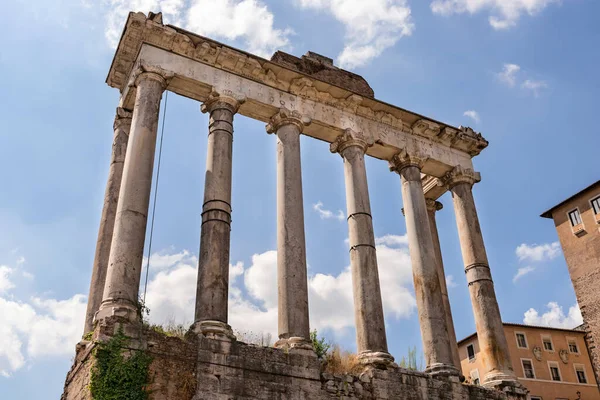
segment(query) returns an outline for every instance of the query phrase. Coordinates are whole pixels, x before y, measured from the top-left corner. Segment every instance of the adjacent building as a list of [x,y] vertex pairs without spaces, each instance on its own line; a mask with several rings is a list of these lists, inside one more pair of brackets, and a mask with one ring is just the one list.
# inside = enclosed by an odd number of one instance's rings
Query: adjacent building
[[[592,365],[585,339],[586,333],[579,327],[573,330],[504,323],[503,327],[508,343],[514,371],[519,381],[528,389],[531,400],[600,400],[600,392],[593,372]],[[458,342],[462,371],[467,380],[471,383],[478,384],[483,370],[483,357],[479,349],[477,334],[475,333]]]
[[587,333],[586,339],[595,370],[596,378],[599,379],[600,355],[600,350],[597,346],[600,342],[600,215],[600,180],[591,185],[558,204],[542,214],[541,217],[553,219],[567,264],[570,276],[582,314],[584,322],[584,329]]

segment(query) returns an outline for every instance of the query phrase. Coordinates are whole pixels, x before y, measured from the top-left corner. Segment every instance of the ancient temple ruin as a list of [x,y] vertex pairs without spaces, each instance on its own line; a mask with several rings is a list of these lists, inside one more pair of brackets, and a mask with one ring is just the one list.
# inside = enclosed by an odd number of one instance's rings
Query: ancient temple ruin
[[[164,23],[160,14],[130,13],[107,78],[107,84],[121,92],[115,120],[113,151],[91,282],[85,332],[93,332],[93,339],[80,342],[75,363],[67,379],[63,399],[89,399],[86,389],[95,343],[110,337],[120,325],[139,348],[153,355],[151,399],[324,399],[329,397],[371,399],[524,399],[526,393],[518,383],[512,369],[471,187],[481,179],[471,162],[489,143],[471,128],[456,128],[378,100],[364,78],[334,66],[331,59],[310,52],[300,58],[278,51],[269,61]],[[209,113],[207,169],[202,214],[201,239],[194,324],[186,339],[163,338],[139,328],[138,298],[161,98],[166,90],[200,102],[202,112]],[[228,287],[234,122],[236,113],[264,122],[277,143],[277,220],[278,340],[273,348],[258,348],[237,342],[228,323]],[[359,376],[336,377],[322,374],[309,337],[309,317],[300,154],[300,134],[329,142],[331,152],[339,155],[344,166],[358,355],[364,369]],[[426,367],[424,374],[399,368],[388,351],[364,156],[382,159],[400,177]],[[486,369],[482,381],[484,387],[462,384],[456,339],[449,305],[435,216],[441,205],[436,199],[451,190],[480,346]],[[182,384],[182,379],[194,381],[192,386]]]

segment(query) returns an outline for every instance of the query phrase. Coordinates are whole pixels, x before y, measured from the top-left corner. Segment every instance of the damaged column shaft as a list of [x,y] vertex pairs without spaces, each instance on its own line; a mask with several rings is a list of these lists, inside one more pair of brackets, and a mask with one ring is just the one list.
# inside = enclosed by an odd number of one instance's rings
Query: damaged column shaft
[[436,212],[442,209],[443,205],[437,201],[428,199],[426,201],[430,227],[437,264],[437,268],[444,308],[448,331],[448,335],[452,353],[453,365],[461,372],[461,366],[456,336],[450,304],[444,269],[440,242],[436,220]]
[[210,112],[203,210],[195,314],[195,331],[199,333],[233,337],[232,331],[228,323],[228,298],[231,209],[233,118],[243,100],[213,92],[202,106],[202,112]]
[[505,382],[516,382],[501,318],[483,239],[472,192],[473,184],[480,181],[480,174],[468,169],[456,167],[444,177],[445,183],[452,193],[461,247],[473,310],[479,345],[485,369],[483,380],[484,385],[496,386]]
[[419,319],[424,350],[427,366],[425,371],[434,374],[459,376],[460,372],[454,365],[439,278],[437,264],[421,180],[421,168],[427,158],[417,154],[412,154],[402,151],[393,157],[390,163],[390,168],[401,176],[402,186],[402,195],[406,219],[406,224],[413,274]]
[[351,266],[358,355],[361,362],[367,364],[391,364],[394,360],[388,351],[377,261],[374,235],[364,155],[367,148],[372,145],[373,141],[366,138],[361,134],[348,129],[333,142],[330,148],[332,152],[337,152],[343,157],[345,177]]
[[312,350],[310,339],[307,274],[301,168],[300,135],[304,127],[309,124],[310,120],[292,111],[283,108],[271,119],[266,132],[277,134],[277,269],[278,291],[278,323],[279,341],[274,345],[278,347],[307,349]]
[[113,125],[114,131],[111,159],[97,241],[89,293],[84,330],[84,334],[93,331],[94,316],[100,307],[102,300],[108,266],[116,214],[126,152],[132,117],[132,113],[122,108],[118,108]]
[[97,314],[98,319],[113,315],[119,315],[137,322],[140,318],[138,298],[141,271],[153,170],[160,102],[167,83],[168,76],[158,69],[147,70],[143,67],[135,73],[136,98],[124,167],[117,210],[102,304]]

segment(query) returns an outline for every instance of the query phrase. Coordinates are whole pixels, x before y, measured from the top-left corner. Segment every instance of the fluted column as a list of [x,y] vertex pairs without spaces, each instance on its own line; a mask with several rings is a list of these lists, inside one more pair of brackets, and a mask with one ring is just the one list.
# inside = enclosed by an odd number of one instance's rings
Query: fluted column
[[427,159],[417,154],[410,154],[403,151],[393,157],[390,163],[390,169],[396,172],[401,176],[402,186],[402,194],[406,219],[406,223],[418,311],[424,352],[427,366],[426,373],[459,376],[459,371],[454,367],[447,324],[441,291],[433,242],[421,180],[421,168]]
[[123,316],[132,321],[139,321],[138,296],[150,194],[151,188],[159,112],[161,98],[171,76],[158,68],[141,67],[135,74],[133,82],[136,87],[135,103],[121,184],[102,303],[96,317],[98,319],[113,315]]
[[442,209],[443,207],[442,203],[427,198],[426,203],[428,213],[430,228],[437,264],[436,264],[440,285],[448,331],[449,340],[452,353],[453,365],[461,372],[461,367],[456,336],[449,299],[446,281],[446,276],[444,270],[441,248],[436,220],[436,212]]
[[445,176],[444,182],[452,193],[460,242],[475,321],[480,350],[485,370],[483,381],[484,385],[496,386],[505,382],[516,382],[502,323],[500,312],[496,297],[490,269],[472,192],[473,184],[480,181],[480,175],[472,170],[457,167]]
[[244,98],[213,92],[202,106],[201,111],[210,115],[207,152],[204,199],[203,205],[200,248],[194,330],[205,335],[233,338],[233,333],[228,323],[228,297],[231,211],[233,123],[234,116]]
[[278,291],[278,324],[279,340],[274,346],[285,348],[299,348],[312,349],[310,338],[308,296],[305,239],[300,150],[300,135],[304,127],[310,123],[310,119],[302,116],[296,112],[282,108],[271,120],[267,127],[267,133],[276,133],[277,137],[277,269]]
[[93,330],[94,315],[100,307],[102,300],[107,272],[108,264],[119,195],[126,152],[132,117],[132,113],[119,107],[116,114],[113,126],[114,133],[110,165],[98,235],[90,285],[84,330],[84,334]]
[[343,159],[345,177],[351,266],[358,354],[361,362],[367,364],[391,364],[394,360],[388,351],[377,261],[374,235],[364,156],[368,147],[373,145],[373,141],[360,133],[347,130],[330,145],[330,151],[339,153]]

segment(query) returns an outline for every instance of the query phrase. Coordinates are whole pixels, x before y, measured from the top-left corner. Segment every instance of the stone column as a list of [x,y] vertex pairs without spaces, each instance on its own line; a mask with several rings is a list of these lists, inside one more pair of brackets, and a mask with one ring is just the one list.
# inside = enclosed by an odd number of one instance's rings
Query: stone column
[[170,77],[165,71],[155,68],[141,67],[134,75],[133,83],[137,87],[132,121],[119,196],[102,304],[95,318],[100,319],[113,315],[123,316],[134,322],[140,320],[138,296],[150,194],[151,189],[159,112],[161,98]]
[[468,169],[456,167],[444,177],[444,182],[452,193],[461,247],[473,310],[480,349],[485,370],[482,382],[488,386],[499,386],[507,383],[517,383],[513,370],[491,274],[472,192],[473,184],[480,181],[480,174]]
[[373,145],[373,139],[364,137],[362,134],[348,129],[331,144],[330,151],[338,153],[342,156],[344,163],[349,234],[350,253],[357,341],[357,348],[360,362],[367,364],[391,364],[394,360],[388,351],[377,261],[374,235],[364,156],[368,147]]
[[204,198],[201,233],[194,330],[205,335],[234,338],[228,322],[228,297],[231,208],[233,122],[234,116],[244,99],[213,92],[201,108],[201,112],[210,114],[208,139]]
[[453,365],[458,369],[456,370],[461,371],[460,357],[459,357],[457,341],[449,299],[446,281],[446,276],[444,270],[443,261],[435,213],[443,208],[442,203],[427,198],[426,202],[433,245],[437,263],[436,265],[438,274],[446,319],[449,340],[452,353]]
[[296,112],[282,108],[272,118],[267,127],[267,133],[276,133],[277,137],[277,260],[278,298],[278,324],[279,340],[274,346],[285,348],[313,349],[310,340],[308,296],[305,239],[301,168],[300,135],[304,127],[310,123],[310,119],[302,116]]
[[403,151],[393,157],[390,163],[390,169],[396,172],[401,176],[402,184],[402,194],[406,219],[406,223],[420,325],[424,352],[427,365],[426,372],[437,375],[459,375],[459,371],[454,367],[451,348],[437,267],[437,263],[421,179],[421,169],[427,158],[416,154],[410,154]]
[[84,334],[93,331],[94,316],[100,307],[104,290],[114,226],[118,200],[129,133],[131,125],[132,113],[119,107],[116,114],[113,126],[114,132],[110,165],[96,247],[89,293],[84,330]]

